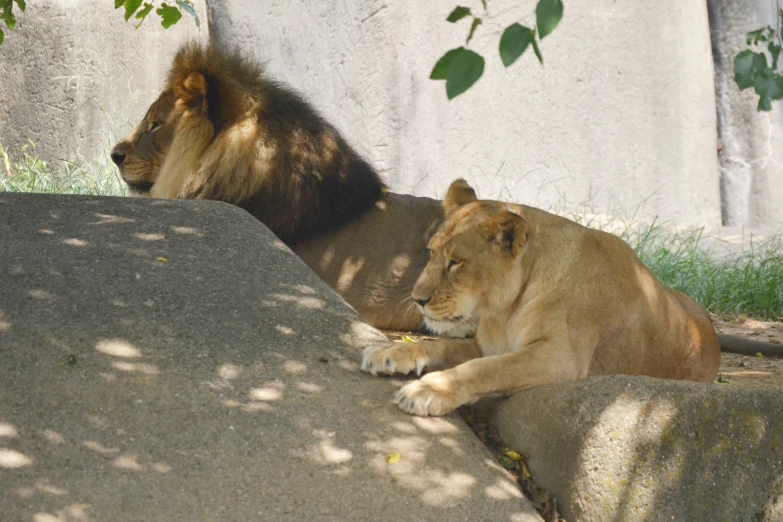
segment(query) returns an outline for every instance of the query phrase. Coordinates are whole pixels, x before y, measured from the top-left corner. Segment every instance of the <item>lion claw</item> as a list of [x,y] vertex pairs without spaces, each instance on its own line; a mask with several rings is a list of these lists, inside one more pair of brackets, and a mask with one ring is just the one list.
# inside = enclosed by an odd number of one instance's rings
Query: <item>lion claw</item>
[[376,376],[380,374],[389,375],[398,374],[407,374],[415,371],[419,376],[429,363],[425,354],[418,347],[408,343],[394,343],[390,345],[376,345],[365,348],[361,365],[361,370]]
[[442,416],[452,412],[465,402],[443,388],[442,383],[437,382],[443,380],[442,375],[443,371],[428,375],[423,378],[409,383],[401,387],[395,394],[399,408],[410,414],[421,416]]

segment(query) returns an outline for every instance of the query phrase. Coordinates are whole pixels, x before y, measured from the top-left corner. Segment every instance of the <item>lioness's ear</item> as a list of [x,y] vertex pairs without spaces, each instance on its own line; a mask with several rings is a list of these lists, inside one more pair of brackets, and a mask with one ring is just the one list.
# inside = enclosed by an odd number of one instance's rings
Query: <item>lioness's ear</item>
[[193,72],[187,76],[183,82],[179,85],[175,86],[174,91],[176,99],[181,100],[187,105],[192,108],[206,108],[207,83],[205,77],[201,74],[197,72]]
[[461,206],[478,200],[475,192],[464,179],[457,179],[450,184],[446,197],[443,202],[443,207],[447,217],[455,210]]
[[509,251],[512,257],[516,257],[521,252],[525,245],[527,240],[526,233],[527,223],[525,219],[518,215],[507,210],[503,210],[496,215],[485,227],[485,234],[488,239],[501,248]]

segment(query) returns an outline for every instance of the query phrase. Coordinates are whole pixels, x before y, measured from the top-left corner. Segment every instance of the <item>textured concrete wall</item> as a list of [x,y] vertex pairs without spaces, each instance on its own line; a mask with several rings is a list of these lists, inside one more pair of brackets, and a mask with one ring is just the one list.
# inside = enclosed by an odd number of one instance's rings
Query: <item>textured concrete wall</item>
[[421,195],[442,196],[451,179],[462,175],[478,188],[481,196],[504,198],[545,207],[589,203],[595,211],[632,214],[641,205],[645,214],[685,223],[720,224],[720,211],[713,70],[706,3],[694,1],[620,2],[613,0],[566,2],[563,22],[541,45],[546,65],[543,69],[530,52],[505,71],[496,52],[500,33],[512,21],[532,22],[535,2],[494,1],[489,4],[493,17],[486,19],[472,45],[488,59],[484,77],[466,94],[449,103],[443,83],[427,79],[434,63],[447,49],[463,44],[469,23],[447,24],[444,19],[455,3],[451,1],[389,3],[369,0],[322,3],[303,0],[259,4],[252,0],[210,0],[211,36],[221,43],[234,44],[268,62],[269,71],[305,93],[385,175],[395,190]]
[[[327,3],[302,0],[259,4],[251,0],[210,0],[211,33],[220,43],[237,44],[245,51],[267,61],[270,72],[303,92],[378,167],[396,191],[439,197],[454,177],[465,176],[483,196],[512,200],[549,208],[565,208],[627,216],[655,215],[682,225],[693,223],[717,225],[721,222],[714,83],[707,10],[705,3],[668,0],[651,4],[604,1],[567,3],[562,25],[543,42],[544,69],[530,53],[505,71],[496,52],[501,29],[513,21],[531,22],[535,2],[496,1],[472,45],[488,59],[485,75],[467,94],[448,102],[443,83],[428,80],[432,65],[445,51],[464,42],[468,21],[453,25],[443,21],[454,2],[399,2],[392,4],[369,0]],[[207,37],[206,23],[200,32],[188,18],[166,32],[153,17],[135,32],[107,2],[95,0],[44,0],[30,5],[0,51],[0,143],[16,149],[31,139],[45,159],[80,156],[89,159],[100,154],[139,117],[159,88],[174,49],[188,37]],[[774,163],[759,161],[750,188],[747,223],[766,225],[777,208]]]
[[740,93],[733,78],[733,60],[737,53],[747,48],[745,37],[747,32],[767,25],[776,26],[777,0],[708,0],[715,65],[715,75],[719,137],[722,149],[720,159],[724,225],[744,225],[780,227],[783,222],[783,105],[779,102],[773,103],[772,111],[759,113],[757,109],[758,97],[751,88]]
[[112,145],[115,135],[123,136],[134,122],[144,114],[148,105],[157,95],[174,51],[188,37],[207,37],[207,29],[203,2],[197,2],[204,22],[200,32],[188,17],[166,32],[160,26],[158,17],[152,14],[137,31],[123,20],[122,10],[114,10],[112,2],[104,0],[39,0],[28,3],[26,12],[18,14],[17,30],[6,31],[5,43],[0,48],[0,144],[11,148],[12,153],[31,139],[44,159],[81,157],[92,160]]

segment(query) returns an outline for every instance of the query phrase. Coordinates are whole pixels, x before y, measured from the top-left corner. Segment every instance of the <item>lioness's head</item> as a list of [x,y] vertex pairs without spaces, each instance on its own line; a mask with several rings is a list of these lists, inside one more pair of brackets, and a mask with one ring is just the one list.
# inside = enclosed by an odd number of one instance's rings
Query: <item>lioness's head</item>
[[526,242],[526,220],[507,210],[501,202],[479,201],[473,189],[461,178],[451,184],[443,204],[446,218],[428,244],[431,258],[413,288],[412,296],[424,317],[425,325],[435,333],[442,334],[466,323],[480,319],[483,314],[507,307],[521,289],[522,269],[518,260],[524,253]]

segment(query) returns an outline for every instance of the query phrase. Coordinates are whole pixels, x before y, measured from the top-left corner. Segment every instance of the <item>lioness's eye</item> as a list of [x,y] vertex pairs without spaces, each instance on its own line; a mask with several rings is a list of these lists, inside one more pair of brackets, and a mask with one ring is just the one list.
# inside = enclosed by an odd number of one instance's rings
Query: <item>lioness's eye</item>
[[161,127],[162,123],[157,121],[156,121],[151,124],[149,131],[151,133],[156,131]]
[[462,262],[452,259],[450,259],[447,266],[447,270],[451,270],[453,268],[457,266]]

